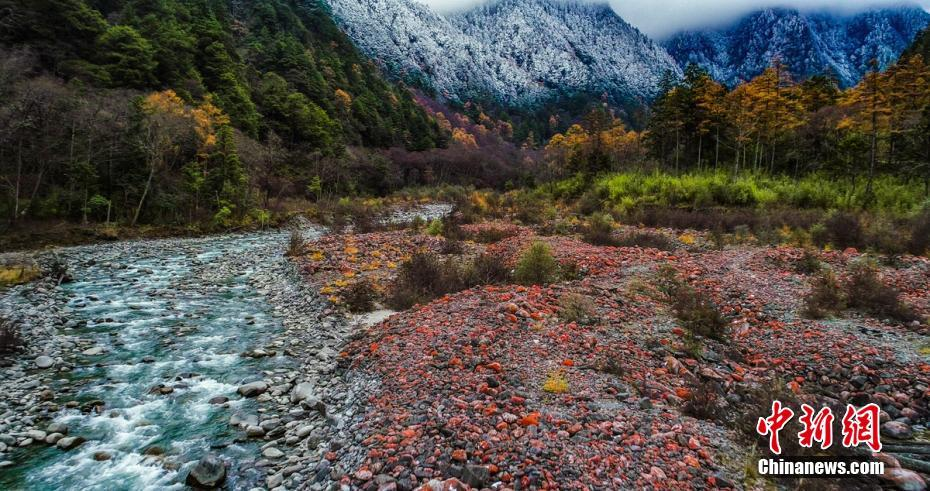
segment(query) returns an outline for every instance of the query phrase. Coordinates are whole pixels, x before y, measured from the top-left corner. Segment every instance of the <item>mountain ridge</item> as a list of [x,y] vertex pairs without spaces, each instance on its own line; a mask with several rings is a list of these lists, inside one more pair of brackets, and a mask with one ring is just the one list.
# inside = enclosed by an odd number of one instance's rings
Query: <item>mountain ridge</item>
[[878,59],[880,69],[889,66],[911,43],[917,33],[930,22],[930,14],[917,6],[900,6],[888,8],[874,8],[854,14],[839,14],[826,11],[804,11],[788,8],[767,8],[749,14],[724,27],[682,31],[661,43],[682,67],[694,63],[708,70],[714,78],[729,85],[751,78],[760,73],[776,58],[780,58],[792,74],[801,78],[828,71],[834,74],[842,86],[847,87],[856,84],[868,69],[870,60]]
[[507,104],[521,106],[576,93],[603,94],[614,100],[648,98],[654,95],[662,74],[667,70],[680,75],[680,69],[664,49],[621,18],[604,3],[562,2],[547,0],[501,0],[463,12],[442,15],[421,4],[408,0],[329,0],[336,20],[363,51],[399,76],[418,81],[445,98],[460,101],[488,96]]

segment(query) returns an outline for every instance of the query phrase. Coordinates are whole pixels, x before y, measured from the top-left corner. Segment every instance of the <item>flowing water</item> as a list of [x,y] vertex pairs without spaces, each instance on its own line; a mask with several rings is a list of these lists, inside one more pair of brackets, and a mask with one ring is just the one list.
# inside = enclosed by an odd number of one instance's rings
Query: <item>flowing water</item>
[[[99,490],[182,489],[186,470],[206,452],[215,452],[231,463],[227,485],[231,488],[249,488],[263,477],[250,465],[259,454],[255,443],[247,442],[228,424],[231,413],[256,414],[256,401],[236,396],[239,384],[262,378],[262,371],[287,370],[289,357],[240,357],[242,352],[265,347],[282,322],[273,315],[273,308],[249,281],[256,273],[285,268],[283,253],[288,234],[277,232],[185,240],[142,241],[69,249],[63,254],[76,281],[62,286],[56,295],[65,303],[75,329],[68,331],[106,350],[102,355],[80,355],[73,371],[57,375],[50,387],[84,404],[97,400],[105,402],[103,411],[86,413],[76,408],[60,412],[54,421],[68,424],[71,435],[81,435],[89,441],[68,453],[42,444],[28,447],[32,454],[16,459],[23,464],[0,471],[0,489],[66,489]],[[230,398],[227,407],[209,402],[220,395]],[[161,385],[174,389],[170,394],[151,393]]]

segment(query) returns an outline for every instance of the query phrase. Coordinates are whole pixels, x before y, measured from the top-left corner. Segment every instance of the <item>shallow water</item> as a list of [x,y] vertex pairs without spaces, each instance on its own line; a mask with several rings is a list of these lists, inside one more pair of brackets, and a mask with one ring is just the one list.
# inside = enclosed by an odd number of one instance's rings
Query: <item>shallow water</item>
[[[235,391],[240,384],[262,378],[262,372],[287,368],[287,357],[243,358],[240,353],[265,346],[282,326],[266,299],[248,281],[257,270],[274,268],[281,260],[288,234],[277,232],[186,240],[147,241],[68,249],[62,254],[76,281],[61,287],[60,300],[67,303],[71,319],[87,323],[69,331],[107,350],[102,356],[79,356],[78,366],[51,385],[63,400],[105,401],[103,412],[86,414],[77,409],[61,412],[55,420],[69,425],[69,434],[86,437],[89,441],[69,452],[34,444],[16,460],[24,463],[4,470],[0,478],[0,489],[69,489],[96,490],[181,489],[189,467],[206,452],[216,452],[230,462],[229,488],[242,488],[258,482],[261,474],[250,466],[258,454],[255,443],[242,441],[240,431],[229,427],[229,417],[236,412],[256,413],[255,401],[239,399]],[[165,395],[149,393],[159,383],[175,388],[173,393]],[[207,402],[218,395],[232,398],[227,408]],[[143,452],[156,446],[165,455],[149,456]],[[98,461],[93,457],[100,451],[110,455],[110,460]]]

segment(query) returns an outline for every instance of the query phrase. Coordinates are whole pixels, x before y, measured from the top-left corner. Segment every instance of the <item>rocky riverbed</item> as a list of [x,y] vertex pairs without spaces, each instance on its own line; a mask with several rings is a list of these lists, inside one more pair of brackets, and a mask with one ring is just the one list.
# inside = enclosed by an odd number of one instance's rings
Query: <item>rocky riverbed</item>
[[[289,233],[276,231],[195,239],[138,241],[63,249],[40,257],[47,267],[55,260],[67,265],[73,281],[59,285],[49,278],[0,292],[0,314],[14,323],[25,341],[23,351],[0,360],[0,489],[183,489],[186,484],[225,485],[232,489],[323,489],[340,480],[364,458],[364,452],[348,431],[376,381],[337,372],[338,355],[357,327],[303,280],[295,266],[283,256]],[[323,235],[324,229],[304,223],[302,233],[309,240]],[[444,207],[417,212],[429,217]]]

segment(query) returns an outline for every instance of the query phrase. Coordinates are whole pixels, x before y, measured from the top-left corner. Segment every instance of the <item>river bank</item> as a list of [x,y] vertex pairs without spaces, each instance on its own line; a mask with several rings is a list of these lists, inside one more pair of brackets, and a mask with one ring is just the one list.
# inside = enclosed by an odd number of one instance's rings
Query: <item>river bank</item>
[[[284,254],[290,234],[274,231],[201,238],[130,241],[55,250],[54,256],[68,267],[74,282],[58,285],[48,279],[7,289],[0,297],[0,314],[16,323],[25,341],[24,352],[3,358],[0,387],[0,485],[4,489],[97,489],[182,488],[191,473],[208,480],[220,477],[198,461],[212,454],[225,470],[224,482],[232,489],[287,486],[320,489],[343,478],[344,466],[364,457],[347,429],[371,387],[337,373],[337,355],[356,327],[308,285]],[[326,233],[323,228],[304,222],[299,228],[309,241]],[[330,463],[325,456],[338,448],[341,463]],[[51,253],[41,253],[42,261],[51,261]]]

